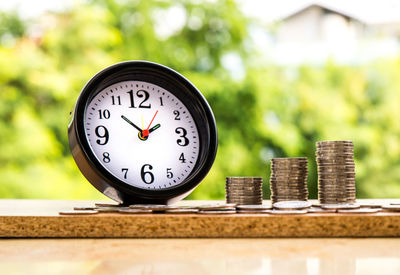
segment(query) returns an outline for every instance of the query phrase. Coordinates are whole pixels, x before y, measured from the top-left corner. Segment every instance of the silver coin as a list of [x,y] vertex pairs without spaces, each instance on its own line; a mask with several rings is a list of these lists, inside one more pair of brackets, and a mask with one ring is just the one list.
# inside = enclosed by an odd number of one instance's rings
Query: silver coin
[[74,207],[74,210],[82,211],[83,210],[95,210],[96,207]]
[[270,206],[259,204],[256,205],[238,205],[235,207],[239,210],[270,210],[273,208]]
[[235,214],[236,212],[236,210],[199,210],[198,214],[216,214],[220,215],[223,214],[221,215],[228,214]]
[[153,213],[153,211],[149,209],[133,209],[129,208],[127,209],[121,209],[117,212],[124,214],[148,214]]
[[324,209],[355,209],[360,208],[360,205],[355,203],[353,204],[321,204],[321,208]]
[[176,209],[179,207],[175,206],[167,205],[158,204],[160,205],[154,204],[134,204],[129,206],[130,209],[139,209],[148,210],[159,211],[163,211],[171,209]]
[[100,212],[93,210],[72,210],[68,211],[60,211],[59,214],[62,215],[90,215],[97,214]]
[[242,214],[269,214],[268,212],[269,210],[258,209],[258,210],[256,209],[252,209],[254,210],[237,210],[237,213]]
[[400,205],[399,205],[385,204],[387,205],[382,205],[382,209],[395,212],[399,212],[400,210]]
[[351,214],[361,214],[376,213],[382,210],[380,209],[382,208],[362,208],[358,209],[338,209],[337,211],[338,213]]
[[166,210],[165,213],[176,214],[194,214],[199,212],[199,209],[193,208],[186,208],[184,209],[180,208],[178,209],[174,209]]
[[307,212],[307,210],[268,210],[266,211],[270,214],[279,215],[289,215],[306,214]]
[[200,210],[224,210],[224,209],[228,210],[235,209],[236,205],[235,203],[228,203],[224,204],[216,204],[202,205],[195,207],[198,208]]
[[127,209],[127,207],[97,207],[93,210],[95,210],[102,213],[114,213],[119,211],[120,209],[125,208]]
[[282,202],[277,202],[273,204],[274,209],[275,208],[284,210],[285,209],[303,209],[311,207],[311,202],[305,201],[280,201]]
[[336,213],[336,209],[324,209],[317,207],[310,207],[312,208],[308,208],[307,211],[309,213]]

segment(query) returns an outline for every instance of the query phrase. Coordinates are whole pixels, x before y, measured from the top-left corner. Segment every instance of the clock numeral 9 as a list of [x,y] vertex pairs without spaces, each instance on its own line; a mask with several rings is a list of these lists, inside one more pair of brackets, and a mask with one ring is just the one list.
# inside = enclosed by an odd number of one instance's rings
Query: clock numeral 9
[[181,146],[187,146],[189,143],[189,139],[185,136],[187,135],[187,131],[183,128],[182,127],[178,127],[177,129],[176,127],[175,133],[180,135],[181,138],[177,139],[177,144]]
[[103,155],[103,162],[108,163],[110,162],[110,156],[108,152],[104,152]]
[[172,168],[168,168],[166,169],[167,173],[167,178],[169,179],[173,178],[173,174],[171,170],[172,170]]
[[[100,145],[106,145],[109,139],[109,134],[107,128],[104,126],[100,125],[95,128],[95,133],[97,137],[99,137],[100,138],[96,140],[96,143]],[[105,140],[102,140],[103,139]]]
[[[150,96],[148,92],[144,90],[138,90],[136,93],[137,97],[142,98],[144,98],[141,103],[140,103],[138,107],[141,108],[151,108],[151,104],[149,104],[145,105],[144,103],[148,100]],[[130,91],[126,93],[130,94],[129,95],[130,99],[130,104],[131,104],[130,108],[136,108],[134,102],[134,97],[133,90]]]
[[152,170],[153,168],[154,167],[149,164],[146,164],[142,166],[141,171],[141,177],[143,182],[147,184],[150,184],[154,182],[154,175],[149,171],[145,171],[145,170],[147,166],[149,170]]

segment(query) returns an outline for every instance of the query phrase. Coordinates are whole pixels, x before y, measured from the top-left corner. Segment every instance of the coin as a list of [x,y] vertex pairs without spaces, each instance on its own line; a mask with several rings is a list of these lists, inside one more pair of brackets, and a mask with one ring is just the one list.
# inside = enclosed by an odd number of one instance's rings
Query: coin
[[166,210],[165,213],[174,214],[194,214],[199,212],[199,209],[193,208],[183,208],[185,209],[180,208],[178,209],[174,209]]
[[158,204],[160,205],[154,204],[132,204],[134,205],[130,205],[129,208],[134,209],[146,209],[156,211],[163,211],[171,209],[175,209],[179,208],[176,206],[166,205]]
[[309,213],[336,213],[336,209],[324,209],[317,207],[310,207],[312,208],[308,208],[307,211]]
[[239,210],[271,210],[272,208],[271,206],[263,205],[238,205],[235,207]]
[[321,208],[324,209],[355,209],[360,208],[360,205],[355,203],[353,204],[321,204]]
[[[102,213],[111,213],[115,212],[114,213],[119,211],[119,210],[123,208],[123,207],[96,207],[94,210],[95,210]],[[128,208],[126,207],[124,207],[124,208]]]
[[198,214],[219,214],[217,215],[224,214],[235,214],[236,212],[236,210],[199,210]]
[[282,202],[277,202],[273,204],[273,207],[279,209],[303,209],[311,207],[312,204],[310,202],[306,201],[280,201]]
[[280,215],[291,215],[302,214],[306,214],[307,212],[307,210],[269,210],[265,211],[269,214]]
[[361,214],[376,213],[380,211],[382,209],[378,208],[362,208],[358,209],[338,209],[337,211],[338,213],[351,214]]
[[72,210],[68,211],[60,211],[59,214],[62,215],[90,215],[97,214],[100,212],[93,210]]
[[269,214],[268,210],[258,209],[254,209],[252,210],[237,210],[237,213],[242,214]]
[[152,210],[148,209],[133,209],[129,208],[127,209],[121,209],[117,212],[124,214],[149,214],[153,212]]
[[198,209],[201,210],[225,210],[225,209],[229,210],[236,209],[236,204],[232,203],[227,203],[225,204],[213,204],[197,206]]
[[372,202],[360,202],[359,205],[360,203],[360,207],[365,208],[382,208],[382,204],[380,204]]
[[80,210],[78,211],[85,210],[95,210],[95,207],[74,207],[74,210]]
[[400,205],[396,205],[390,204],[388,205],[382,205],[382,209],[385,210],[389,211],[398,212],[400,211]]

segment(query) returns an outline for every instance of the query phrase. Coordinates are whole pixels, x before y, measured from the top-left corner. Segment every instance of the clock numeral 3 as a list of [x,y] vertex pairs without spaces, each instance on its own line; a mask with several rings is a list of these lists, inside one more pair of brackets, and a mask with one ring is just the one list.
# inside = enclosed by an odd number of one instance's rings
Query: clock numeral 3
[[149,171],[145,171],[145,170],[147,166],[149,170],[152,170],[153,168],[154,167],[149,164],[146,164],[142,166],[141,171],[141,177],[143,182],[147,184],[150,184],[154,182],[154,175]]
[[[95,133],[97,137],[99,137],[100,138],[96,140],[96,143],[100,145],[106,145],[109,139],[109,134],[107,128],[104,126],[100,125],[95,128]],[[105,140],[100,140],[103,139]]]
[[182,127],[178,127],[177,129],[176,127],[175,133],[180,135],[181,138],[179,139],[177,139],[177,144],[181,146],[187,146],[189,143],[189,139],[185,136],[187,135],[187,131],[183,128]]
[[[149,99],[150,96],[148,92],[144,90],[138,90],[136,93],[137,97],[142,98],[143,98],[142,102],[140,103],[138,107],[141,108],[151,108],[151,104],[147,104],[146,106],[145,102]],[[136,108],[134,102],[134,97],[133,90],[130,91],[126,93],[130,94],[129,95],[130,99],[130,104],[131,104],[130,108]]]
[[111,161],[110,158],[110,156],[108,152],[104,152],[103,155],[103,162],[108,163]]

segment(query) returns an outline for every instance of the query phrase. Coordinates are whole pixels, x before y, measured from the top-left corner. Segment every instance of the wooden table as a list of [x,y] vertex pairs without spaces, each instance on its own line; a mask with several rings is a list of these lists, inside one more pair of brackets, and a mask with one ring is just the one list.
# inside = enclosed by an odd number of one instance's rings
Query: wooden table
[[[400,239],[396,238],[243,238],[266,236],[312,236],[316,234],[328,236],[364,236],[368,235],[399,236],[399,215],[395,213],[385,213],[366,215],[341,215],[337,214],[289,216],[253,215],[234,215],[228,216],[204,215],[194,215],[182,216],[158,214],[134,216],[110,214],[83,217],[79,216],[59,216],[58,211],[71,209],[75,206],[92,206],[94,202],[82,201],[0,200],[0,233],[3,238],[0,241],[0,274],[97,274],[256,274],[333,274],[341,275],[352,274],[400,274]],[[187,237],[202,236],[222,237],[235,236],[242,238],[154,238],[154,237]],[[89,237],[147,237],[143,238],[86,238]],[[70,237],[56,239],[52,237]]]
[[[117,237],[142,238],[203,238],[216,237],[221,238],[276,237],[400,237],[400,213],[394,213],[384,212],[372,214],[342,214],[334,213],[295,215],[243,214],[222,215],[200,214],[146,214],[130,215],[107,213],[85,216],[59,216],[58,211],[71,210],[77,206],[94,206],[94,201],[68,201],[18,200],[0,200],[0,237],[13,238],[41,237],[52,238],[113,238]],[[201,204],[206,202],[190,201],[183,201],[182,204]],[[384,203],[392,202],[397,200],[378,201]]]

